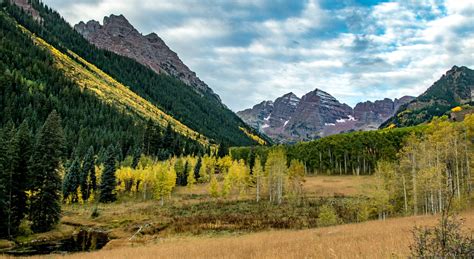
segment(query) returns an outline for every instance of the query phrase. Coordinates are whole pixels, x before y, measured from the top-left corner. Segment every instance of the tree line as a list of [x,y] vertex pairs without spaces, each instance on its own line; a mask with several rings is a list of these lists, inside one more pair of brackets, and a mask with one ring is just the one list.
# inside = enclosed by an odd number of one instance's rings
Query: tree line
[[[421,126],[405,128],[380,130],[376,131],[356,132],[334,135],[308,142],[302,142],[292,145],[288,145],[284,146],[290,161],[295,159],[302,161],[308,173],[313,174],[340,175],[368,175],[374,172],[379,161],[393,161],[397,160],[397,155],[403,146],[404,139],[412,133],[419,134],[424,130],[425,126]],[[265,160],[268,152],[276,147],[235,147],[230,150],[232,158],[238,160],[243,159],[252,166],[255,158],[258,155]]]

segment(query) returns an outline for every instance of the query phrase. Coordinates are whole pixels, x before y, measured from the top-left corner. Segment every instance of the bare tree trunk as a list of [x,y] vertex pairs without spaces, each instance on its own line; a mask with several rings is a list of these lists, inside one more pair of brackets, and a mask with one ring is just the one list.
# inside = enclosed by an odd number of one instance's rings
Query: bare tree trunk
[[147,184],[145,180],[144,185],[143,196],[143,200],[146,200]]
[[256,201],[259,202],[260,198],[260,186],[261,182],[260,184],[261,181],[260,176],[257,176],[257,181],[256,185],[257,183],[256,194]]
[[348,153],[344,152],[344,172],[347,176],[347,154]]
[[458,199],[462,198],[461,197],[460,183],[459,174],[458,155],[458,147],[457,140],[455,137],[454,141],[455,157],[455,165],[456,183],[457,187],[456,188]]
[[439,180],[439,187],[438,191],[439,201],[439,211],[442,211],[443,207],[443,203],[442,198],[443,200],[442,191],[443,182],[442,179],[442,172],[440,171],[439,164],[439,143],[436,143],[436,169]]
[[406,176],[402,175],[403,188],[404,192],[404,202],[405,214],[409,213],[408,212],[408,206],[407,195],[406,182],[405,177]]
[[418,211],[417,196],[417,188],[416,166],[415,151],[413,151],[412,156],[412,173],[413,191],[413,201],[414,211],[414,215],[417,215]]
[[472,190],[471,181],[470,164],[468,148],[467,132],[466,129],[464,133],[465,141],[465,146],[464,144],[465,149],[465,153],[466,159],[465,163],[466,165],[467,181],[467,185],[468,193],[470,194]]
[[322,168],[321,164],[322,166],[322,154],[320,150],[319,152],[319,170],[320,172]]

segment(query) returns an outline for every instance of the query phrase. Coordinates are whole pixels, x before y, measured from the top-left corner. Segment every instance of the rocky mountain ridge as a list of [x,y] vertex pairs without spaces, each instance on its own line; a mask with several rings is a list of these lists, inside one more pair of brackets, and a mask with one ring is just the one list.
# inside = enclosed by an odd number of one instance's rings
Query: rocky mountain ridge
[[395,114],[400,106],[413,100],[413,97],[405,96],[399,99],[392,100],[387,98],[373,102],[370,101],[358,103],[354,108],[340,102],[328,93],[316,88],[299,99],[294,93],[289,93],[282,96],[273,101],[265,101],[258,104],[252,108],[241,111],[237,113],[244,121],[254,128],[259,130],[278,142],[284,143],[309,140],[334,134],[345,132],[361,130],[371,130],[376,129],[386,120]]
[[99,48],[108,50],[120,55],[128,57],[150,68],[157,73],[163,73],[175,77],[194,89],[199,93],[203,95],[208,95],[213,97],[220,101],[219,96],[201,80],[197,77],[196,73],[192,71],[183,63],[175,52],[171,50],[161,38],[155,33],[151,33],[147,35],[143,35],[122,15],[112,15],[104,18],[102,26],[98,21],[92,20],[85,23],[81,21],[73,28],[91,43]]
[[468,68],[464,66],[454,66],[449,70],[438,80],[431,85],[426,91],[411,102],[401,106],[396,115],[387,120],[381,127],[387,127],[391,126],[402,127],[415,125],[429,121],[436,116],[446,115],[453,108],[459,106],[471,106],[474,102],[473,94],[474,92],[474,70]]

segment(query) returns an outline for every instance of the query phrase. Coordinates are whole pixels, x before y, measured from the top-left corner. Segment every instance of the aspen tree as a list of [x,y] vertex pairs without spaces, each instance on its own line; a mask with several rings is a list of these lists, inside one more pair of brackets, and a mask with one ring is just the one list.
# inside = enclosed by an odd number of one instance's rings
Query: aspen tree
[[253,172],[253,176],[255,180],[256,188],[256,201],[259,202],[260,200],[261,191],[263,187],[264,173],[263,168],[261,162],[260,156],[257,156],[255,160],[255,162],[254,166],[252,170]]

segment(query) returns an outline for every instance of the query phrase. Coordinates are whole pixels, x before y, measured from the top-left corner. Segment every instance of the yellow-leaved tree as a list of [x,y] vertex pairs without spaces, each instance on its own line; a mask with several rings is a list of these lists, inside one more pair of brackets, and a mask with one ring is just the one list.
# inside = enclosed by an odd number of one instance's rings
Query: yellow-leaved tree
[[303,163],[301,161],[297,160],[291,160],[290,165],[288,169],[288,196],[292,199],[299,203],[302,195],[303,193],[303,187],[305,172],[305,167]]
[[270,202],[274,203],[281,204],[283,196],[283,188],[286,181],[287,175],[287,169],[286,162],[287,160],[285,151],[283,147],[277,147],[269,152],[267,160],[265,166],[265,176],[267,180],[267,186],[268,194]]
[[255,160],[254,166],[252,170],[256,189],[256,201],[259,202],[260,200],[261,190],[262,192],[264,181],[264,172],[261,161],[260,156],[257,156]]
[[173,161],[168,161],[170,162],[159,163],[153,166],[153,170],[155,177],[154,186],[154,190],[155,198],[160,200],[160,204],[163,206],[165,197],[170,197],[171,193],[174,188],[176,184],[176,174]]

